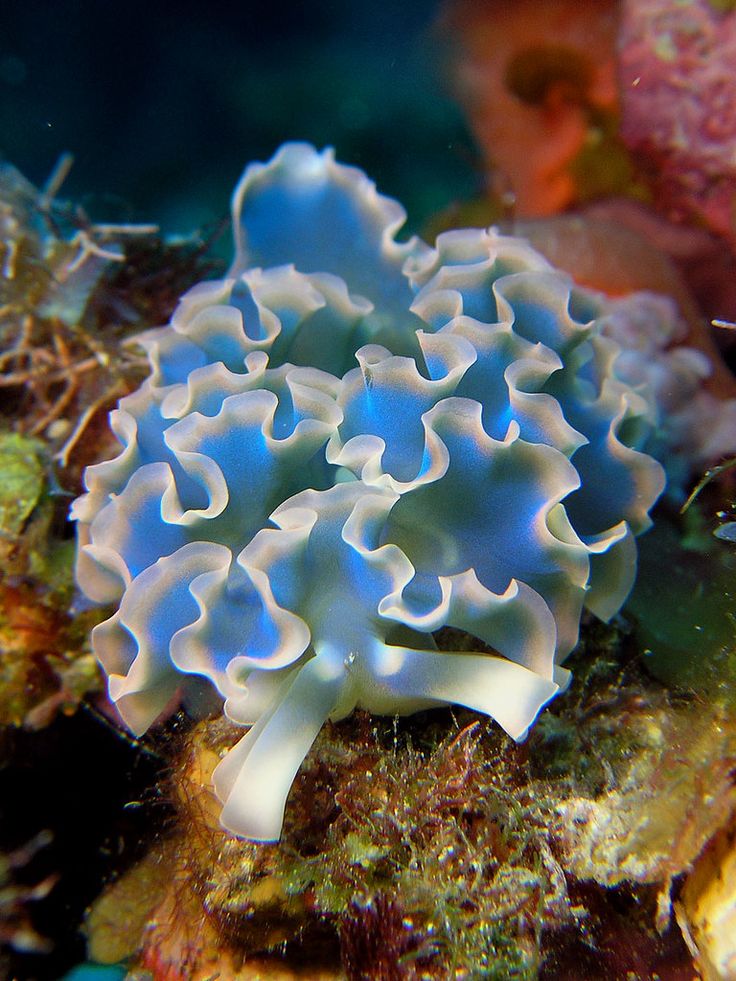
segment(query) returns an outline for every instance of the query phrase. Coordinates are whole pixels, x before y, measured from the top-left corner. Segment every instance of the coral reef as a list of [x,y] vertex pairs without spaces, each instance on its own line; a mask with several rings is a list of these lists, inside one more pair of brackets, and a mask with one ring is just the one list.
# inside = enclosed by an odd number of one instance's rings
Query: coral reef
[[165,245],[153,225],[94,223],[80,207],[57,199],[72,162],[71,156],[62,158],[43,191],[39,191],[9,164],[0,164],[0,400],[0,412],[8,425],[32,436],[43,436],[65,466],[73,456],[82,435],[100,413],[140,381],[143,362],[124,345],[125,338],[141,326],[167,317],[185,286],[214,267],[203,256],[206,246],[196,241]]
[[609,311],[603,322],[603,331],[620,344],[623,350],[616,371],[637,389],[644,385],[659,406],[660,424],[647,450],[667,463],[669,493],[683,501],[692,477],[736,452],[736,381],[717,348],[712,331],[669,257],[654,248],[644,235],[614,221],[610,209],[593,208],[582,214],[558,216],[552,219],[514,221],[510,226],[514,233],[526,237],[550,262],[574,276],[577,283],[604,291],[610,298]]
[[[579,256],[583,270],[590,266],[599,278],[598,288],[615,290],[619,276],[613,256],[630,272],[636,271],[620,231],[631,231],[671,258],[707,320],[736,320],[736,239],[734,231],[734,80],[727,68],[736,50],[736,12],[732,6],[693,0],[673,4],[663,0],[617,0],[582,5],[559,0],[543,4],[505,0],[447,0],[439,24],[450,55],[450,75],[482,151],[485,197],[453,205],[435,224],[435,229],[550,217],[575,209],[579,225],[592,224],[587,236],[589,248]],[[563,238],[570,229],[566,215],[561,220]],[[717,341],[733,348],[728,336]],[[691,321],[688,308],[680,312]],[[682,294],[682,283],[672,293]]]
[[623,350],[617,364],[617,375],[636,388],[644,387],[652,393],[661,410],[661,424],[646,449],[655,456],[666,461],[670,486],[684,486],[694,471],[704,470],[711,463],[736,452],[736,396],[726,399],[707,391],[703,383],[713,375],[713,360],[687,344],[688,330],[673,299],[656,294],[636,293],[613,302],[603,325],[603,333],[618,342]]
[[[390,721],[361,711],[323,727],[291,787],[280,846],[237,840],[223,831],[211,777],[243,730],[221,718],[194,724],[181,715],[140,744],[103,729],[91,713],[72,714],[86,695],[108,715],[87,634],[111,610],[72,602],[71,553],[60,486],[77,488],[82,466],[110,452],[102,418],[116,392],[107,357],[123,365],[122,392],[135,389],[143,360],[123,342],[143,324],[167,320],[179,290],[208,271],[198,245],[173,246],[150,234],[125,241],[125,263],[108,257],[95,281],[65,295],[62,281],[51,287],[58,306],[47,311],[42,286],[79,256],[79,214],[27,185],[15,176],[2,241],[26,244],[1,256],[28,278],[4,281],[3,329],[9,344],[32,319],[23,361],[5,362],[0,441],[0,729],[4,854],[0,859],[1,972],[24,977],[23,946],[37,958],[55,942],[66,966],[83,958],[73,930],[84,908],[113,868],[120,873],[86,916],[91,962],[129,962],[131,979],[311,979],[498,978],[661,977],[673,980],[727,976],[733,961],[734,668],[732,520],[714,540],[715,513],[726,520],[732,495],[726,464],[676,526],[662,517],[639,545],[638,580],[622,617],[605,627],[585,612],[571,687],[540,719],[523,745],[466,709],[440,709]],[[155,372],[142,391],[170,382],[159,404],[214,423],[227,399],[260,393],[272,448],[294,436],[322,442],[305,467],[311,501],[352,482],[385,500],[431,489],[431,462],[415,449],[450,437],[433,424],[437,403],[466,399],[482,405],[481,427],[503,409],[531,427],[535,400],[552,393],[568,419],[570,377],[590,381],[583,363],[555,388],[541,372],[541,346],[526,336],[539,375],[514,375],[514,330],[492,352],[504,369],[508,402],[492,401],[478,346],[492,306],[520,329],[535,322],[508,283],[543,279],[566,290],[543,345],[587,311],[594,321],[585,338],[556,353],[567,367],[593,346],[598,367],[614,336],[627,348],[607,365],[622,392],[636,389],[636,411],[617,432],[622,439],[661,455],[673,479],[701,461],[719,427],[694,425],[705,397],[729,395],[729,380],[707,347],[696,353],[671,300],[648,292],[607,298],[576,288],[523,242],[482,232],[443,236],[435,248],[394,241],[400,213],[348,169],[333,163],[344,193],[354,177],[372,205],[356,212],[373,246],[350,267],[351,238],[335,239],[326,274],[309,264],[309,236],[273,242],[257,201],[264,194],[283,211],[269,168],[255,167],[239,199],[238,256],[230,275],[251,293],[212,283],[188,295],[170,326],[143,336]],[[499,653],[463,624],[382,635],[389,651],[432,641],[433,656],[495,659]],[[317,636],[326,636],[319,603],[342,603],[341,630],[366,599],[353,588],[357,568],[347,562],[344,592],[306,596],[289,583]],[[57,335],[84,360],[88,333],[103,353],[52,422],[36,427],[66,391]],[[178,467],[166,435],[178,419],[141,417],[139,392],[127,397],[147,451]],[[180,696],[196,716],[207,707],[194,673],[159,677],[158,705],[171,712]],[[253,498],[251,469],[238,487],[255,523],[278,543],[299,526],[268,527],[268,510],[283,502]],[[632,287],[626,268],[656,266],[612,234],[608,243],[623,294]],[[183,437],[173,441],[193,495],[213,476]],[[11,850],[40,827],[55,827],[50,861],[38,871],[32,848]],[[452,517],[455,489],[422,504],[427,535]],[[223,694],[242,696],[243,682],[267,699],[257,670],[217,679]],[[85,874],[80,896],[68,900],[87,854],[68,825],[79,826],[100,869]],[[562,501],[577,528],[586,511],[573,490]],[[408,515],[398,545],[411,551],[419,520]],[[14,375],[33,366],[39,389],[26,391]],[[220,522],[218,546],[249,528]],[[586,484],[583,446],[565,450]],[[222,311],[235,304],[246,328],[240,336]],[[653,288],[682,297],[666,269]],[[305,550],[301,568],[319,576],[318,552]],[[239,640],[235,621],[223,647],[226,662]],[[279,483],[297,461],[296,452],[270,480],[288,494]],[[430,423],[411,430],[413,399]],[[322,331],[337,324],[341,343],[324,344]],[[66,811],[63,817],[36,802],[47,795]],[[183,351],[186,382],[169,374]],[[217,455],[229,480],[240,461]],[[37,908],[60,910],[52,931]],[[30,240],[37,251],[25,267],[21,260]],[[306,272],[282,266],[291,253]],[[78,760],[73,777],[57,761]],[[515,445],[500,429],[489,438]],[[206,449],[220,449],[213,428]],[[329,273],[349,283],[343,293]],[[715,364],[712,382],[699,377]],[[467,356],[453,363],[448,348]]]
[[35,589],[27,584],[11,585],[3,582],[0,586],[0,650],[2,657],[0,668],[0,725],[25,726],[32,729],[43,727],[52,719],[57,711],[68,713],[75,711],[82,699],[103,689],[96,659],[89,649],[88,632],[100,619],[99,611],[86,611],[75,616],[60,610],[61,598],[59,594]]
[[[38,191],[7,163],[0,168],[0,260],[3,272],[0,282],[0,337],[2,344],[0,387],[3,397],[2,411],[31,435],[45,434],[60,441],[75,434],[68,418],[100,400],[104,405],[122,393],[127,364],[121,350],[105,348],[94,331],[84,329],[82,322],[93,293],[111,264],[124,264],[125,257],[120,241],[128,231],[135,233],[136,227],[94,226],[84,215],[54,201],[71,161],[63,159],[43,192]],[[145,226],[140,230],[147,235],[152,229]]]
[[736,173],[732,150],[736,129],[736,83],[727,68],[736,58],[736,12],[731,6],[696,0],[673,4],[667,0],[625,0],[581,5],[564,0],[551,0],[543,5],[527,0],[454,1],[447,4],[442,21],[443,30],[460,48],[452,59],[453,80],[483,154],[491,194],[518,217],[538,217],[558,213],[587,200],[617,194],[652,202],[659,212],[678,224],[695,219],[736,247],[734,216]]
[[[331,156],[295,146],[247,172],[235,196],[236,258],[229,272],[209,259],[209,236],[168,241],[152,225],[128,225],[129,207],[86,195],[84,207],[59,200],[70,158],[39,188],[0,164],[0,977],[150,981],[396,981],[461,979],[714,981],[735,976],[736,472],[723,454],[736,454],[736,259],[732,106],[733,1],[442,0],[454,84],[480,145],[474,158],[459,127],[436,128],[447,107],[421,75],[415,47],[368,34],[355,45],[332,41],[333,4],[299,12],[325,59],[294,43],[276,59],[257,29],[246,76],[227,72],[228,99],[255,154],[281,140],[298,113],[305,137],[330,140],[396,192],[417,222],[471,183],[473,163],[486,196],[438,217],[433,232],[499,222],[498,228],[407,240],[401,208]],[[137,137],[126,144],[149,176],[131,193],[180,228],[216,213],[240,138],[226,148],[218,112],[219,163],[193,181],[172,179],[170,129],[158,125],[161,152]],[[189,45],[168,44],[202,96],[209,138],[224,56],[239,51],[237,32],[221,24],[216,58],[203,74]],[[81,594],[74,581],[75,528],[66,518],[87,467],[87,495],[79,502]],[[121,714],[144,736],[131,736],[105,690],[95,651],[103,658]],[[651,529],[641,537],[662,473],[644,454],[659,460],[668,477]],[[125,195],[124,147],[105,180]],[[385,12],[353,7],[350,22],[383,21]],[[410,140],[399,148],[372,137],[393,127]],[[281,841],[256,843],[222,829],[223,798],[229,828]],[[0,52],[2,84],[24,64]],[[36,16],[41,40],[55,30]]]
[[[614,300],[638,293],[655,293],[667,298],[670,305],[675,307],[667,334],[667,344],[685,346],[700,352],[709,360],[709,376],[703,380],[703,388],[722,400],[736,396],[736,380],[724,361],[718,346],[718,336],[706,319],[697,299],[682,276],[682,265],[692,263],[692,244],[689,231],[679,230],[676,235],[671,224],[660,228],[651,215],[631,203],[618,200],[591,205],[580,213],[556,216],[550,219],[515,221],[508,224],[508,231],[527,239],[554,265],[572,275],[578,283],[603,292]],[[672,258],[671,251],[677,251],[677,262]],[[655,332],[657,339],[661,338],[661,329]],[[637,344],[645,343],[645,338],[639,338]]]
[[47,446],[42,440],[12,432],[0,434],[0,558],[2,562],[0,585],[0,725],[25,725],[36,729],[49,721],[57,710],[73,711],[83,696],[100,689],[99,671],[88,643],[89,630],[101,619],[98,610],[71,613],[69,609],[73,588],[72,570],[74,542],[60,539],[54,526],[60,499],[49,491],[50,460]]
[[732,981],[736,976],[736,831],[733,826],[724,826],[699,857],[683,891],[676,909],[678,920],[693,951],[702,981]]
[[[459,48],[453,55],[453,81],[484,157],[489,191],[517,216],[538,216],[556,213],[582,198],[581,185],[588,184],[587,193],[612,193],[630,180],[630,170],[614,139],[618,105],[615,50],[617,4],[611,0],[582,5],[570,0],[547,0],[543,5],[532,0],[457,0],[444,6],[441,29]],[[605,159],[605,168],[595,163],[595,158]]]
[[[111,866],[120,869],[120,852],[139,845],[139,834],[128,834],[131,813],[119,821],[112,812],[132,797],[124,750],[137,756],[135,770],[149,787],[154,783],[150,753],[139,754],[120,732],[119,721],[105,696],[98,662],[89,645],[90,630],[108,613],[81,600],[73,579],[75,544],[67,517],[70,498],[79,493],[81,470],[111,444],[105,414],[116,397],[140,384],[142,358],[124,347],[126,338],[152,321],[168,318],[182,290],[214,268],[199,237],[168,244],[148,226],[101,225],[91,221],[79,206],[58,200],[58,192],[70,161],[63,159],[43,192],[36,189],[8,164],[0,165],[0,486],[0,817],[2,977],[56,977],[84,954],[76,926]],[[106,787],[99,770],[111,766],[112,783]],[[36,854],[24,842],[39,843],[53,841]],[[27,858],[26,868],[9,868]]]
[[0,471],[3,476],[0,485],[0,559],[5,574],[14,575],[27,573],[34,561],[29,554],[33,549],[33,543],[43,539],[43,534],[48,522],[49,508],[44,496],[48,466],[46,447],[42,441],[12,433],[2,433],[0,437]]
[[[140,734],[166,709],[192,676],[205,675],[225,699],[228,718],[252,727],[214,773],[226,827],[254,840],[278,839],[291,780],[326,718],[341,719],[358,707],[384,714],[405,713],[444,703],[459,703],[486,712],[517,740],[568,677],[559,664],[576,644],[582,607],[607,620],[619,609],[635,578],[635,535],[649,527],[648,511],[665,485],[661,466],[642,451],[657,420],[657,392],[643,384],[634,389],[618,370],[619,346],[602,333],[608,307],[601,297],[577,287],[522,241],[472,229],[441,235],[433,250],[419,240],[395,241],[405,213],[396,202],[380,197],[365,175],[304,144],[286,144],[269,163],[249,166],[233,196],[236,256],[227,279],[198,285],[185,296],[168,326],[141,335],[153,372],[140,389],[122,400],[111,421],[123,448],[118,457],[87,469],[87,493],[72,508],[79,527],[78,581],[91,600],[120,606],[93,634],[93,646],[110,677],[109,692],[130,728]],[[456,628],[455,643],[438,646],[434,634],[443,627]]]
[[[643,262],[637,277],[650,279],[643,286],[672,296],[677,300],[681,313],[690,325],[691,337],[702,336],[712,351],[728,351],[729,339],[725,330],[713,330],[713,321],[736,319],[736,255],[724,245],[724,240],[700,225],[681,224],[639,202],[618,197],[593,201],[582,209],[579,217],[584,224],[589,224],[600,239],[596,249],[583,264],[592,268],[597,258],[611,277],[610,288],[603,281],[599,288],[612,292],[619,288],[613,256],[618,255],[623,265],[620,272],[635,277],[637,261]],[[655,280],[665,273],[670,283],[665,287],[655,285]],[[627,236],[637,255],[630,255],[625,243]]]
[[621,136],[650,173],[660,208],[677,218],[695,217],[729,240],[732,250],[736,248],[736,228],[734,210],[736,199],[736,163],[732,154],[736,134],[736,80],[728,67],[736,61],[736,11],[702,0],[692,0],[674,5],[666,0],[623,0],[619,42],[622,109]]
[[[200,723],[189,734],[171,781],[179,815],[176,831],[101,899],[87,920],[92,952],[102,961],[138,954],[134,963],[155,977],[221,978],[278,977],[373,979],[489,978],[664,977],[687,980],[694,975],[690,955],[670,912],[673,895],[678,910],[700,886],[681,896],[682,877],[736,806],[732,775],[736,751],[732,692],[721,660],[695,690],[661,688],[645,675],[632,634],[599,625],[586,630],[570,692],[547,711],[522,746],[465,710],[424,714],[393,722],[360,713],[322,730],[292,789],[280,845],[258,845],[227,836],[218,823],[219,807],[208,778],[233,740],[234,728],[223,720]],[[116,918],[112,912],[128,906],[123,894],[138,904],[135,914]]]
[[37,728],[49,723],[57,710],[72,712],[84,696],[100,690],[99,668],[86,640],[90,630],[100,619],[99,611],[79,610],[72,604],[74,547],[65,524],[68,494],[78,492],[81,469],[96,456],[109,437],[99,422],[115,399],[141,381],[142,358],[125,347],[125,337],[153,319],[168,316],[184,286],[214,267],[204,258],[202,243],[164,244],[153,226],[94,224],[80,207],[57,199],[72,158],[64,157],[41,192],[8,163],[0,165],[0,561],[0,724]]

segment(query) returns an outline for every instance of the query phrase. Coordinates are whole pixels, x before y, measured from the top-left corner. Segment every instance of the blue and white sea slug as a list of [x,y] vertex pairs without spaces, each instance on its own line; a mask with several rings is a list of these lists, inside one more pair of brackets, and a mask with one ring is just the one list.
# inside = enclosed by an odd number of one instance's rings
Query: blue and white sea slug
[[[150,378],[111,413],[111,425],[123,448],[117,458],[87,468],[85,493],[72,507],[79,534],[77,581],[92,601],[117,604],[117,612],[93,631],[93,647],[109,676],[109,692],[132,731],[142,733],[159,716],[187,675],[205,676],[221,693],[228,718],[251,728],[218,766],[214,779],[226,829],[256,841],[278,839],[291,781],[325,720],[343,718],[358,707],[380,714],[408,713],[446,703],[460,703],[493,717],[513,738],[522,740],[541,707],[563,687],[568,673],[558,665],[576,644],[583,607],[606,619],[620,609],[636,574],[635,536],[650,524],[648,512],[665,485],[662,466],[641,450],[656,420],[653,402],[616,376],[617,344],[600,333],[605,301],[557,271],[523,241],[478,228],[447,232],[432,249],[418,239],[395,240],[406,216],[399,203],[381,196],[362,171],[336,163],[332,152],[297,143],[284,145],[270,162],[248,166],[233,196],[236,256],[225,280],[198,284],[183,297],[169,324],[139,337],[152,365]],[[445,625],[459,629],[498,653],[438,650],[433,634]]]

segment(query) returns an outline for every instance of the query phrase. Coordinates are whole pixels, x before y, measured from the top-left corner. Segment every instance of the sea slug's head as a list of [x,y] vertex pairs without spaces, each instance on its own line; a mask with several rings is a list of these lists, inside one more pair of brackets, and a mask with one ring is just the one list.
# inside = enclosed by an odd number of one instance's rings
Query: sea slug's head
[[[305,144],[286,144],[268,164],[248,167],[234,195],[235,259],[225,280],[197,285],[183,298],[169,325],[140,336],[152,366],[149,379],[111,414],[111,424],[123,447],[115,459],[87,468],[85,493],[72,508],[79,530],[77,581],[91,599],[118,607],[93,633],[93,646],[109,677],[109,692],[129,726],[140,734],[159,716],[188,676],[206,676],[222,695],[228,717],[251,728],[216,769],[225,827],[250,839],[276,840],[292,779],[322,724],[360,708],[391,715],[456,701],[488,714],[516,739],[522,739],[539,710],[565,682],[560,662],[575,645],[583,606],[605,619],[617,611],[633,583],[636,559],[634,536],[649,525],[648,511],[664,487],[663,468],[641,450],[655,420],[653,401],[617,376],[618,346],[600,331],[605,302],[559,273],[523,241],[476,229],[446,233],[430,248],[418,239],[395,240],[405,216],[399,204],[381,196],[364,174]],[[438,650],[433,634],[446,625],[468,634],[468,650]],[[480,653],[474,637],[497,653]]]

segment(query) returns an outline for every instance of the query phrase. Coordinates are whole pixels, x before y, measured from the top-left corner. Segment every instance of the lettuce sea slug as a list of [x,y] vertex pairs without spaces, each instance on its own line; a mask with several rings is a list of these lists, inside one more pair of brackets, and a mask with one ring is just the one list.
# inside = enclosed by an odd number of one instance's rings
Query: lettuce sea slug
[[[649,526],[649,510],[664,487],[663,468],[641,449],[656,422],[653,400],[617,376],[618,345],[600,330],[607,303],[557,271],[523,241],[478,228],[448,232],[431,248],[418,239],[395,240],[406,214],[398,203],[380,195],[363,173],[306,144],[286,144],[269,163],[248,166],[233,198],[236,256],[225,280],[198,284],[185,295],[169,324],[139,337],[152,365],[149,379],[110,415],[122,452],[86,470],[86,493],[72,506],[79,534],[77,582],[92,601],[117,604],[117,612],[93,631],[93,647],[109,676],[109,692],[131,730],[140,734],[159,716],[188,676],[204,676],[220,691],[227,717],[250,728],[214,772],[224,827],[256,841],[278,839],[289,785],[322,724],[361,708],[380,714],[408,713],[446,703],[460,703],[492,716],[513,738],[522,740],[541,707],[564,685],[567,673],[559,664],[576,644],[583,607],[606,619],[618,610],[633,584],[636,562],[635,536]],[[433,634],[447,625],[478,639],[497,653],[438,649]]]

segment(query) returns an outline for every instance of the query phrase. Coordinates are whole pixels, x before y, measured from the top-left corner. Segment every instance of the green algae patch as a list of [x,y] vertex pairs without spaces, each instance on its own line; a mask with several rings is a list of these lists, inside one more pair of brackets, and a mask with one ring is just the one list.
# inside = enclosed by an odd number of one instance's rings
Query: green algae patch
[[1,433],[0,438],[0,553],[3,559],[7,559],[8,554],[15,546],[29,519],[41,500],[46,486],[46,447],[40,440],[15,433]]
[[689,688],[701,692],[720,692],[732,701],[736,671],[736,549],[731,543],[719,541],[693,517],[686,536],[672,523],[661,519],[640,542],[637,582],[626,605],[626,612],[635,620],[635,632],[648,671],[664,683]]
[[57,518],[67,501],[50,493],[50,454],[44,441],[13,432],[0,434],[0,653],[0,726],[22,726],[33,729],[44,728],[59,712],[71,714],[86,695],[101,690],[99,667],[88,646],[89,631],[101,618],[100,610],[71,613],[69,607],[73,591],[74,542],[57,536]]

